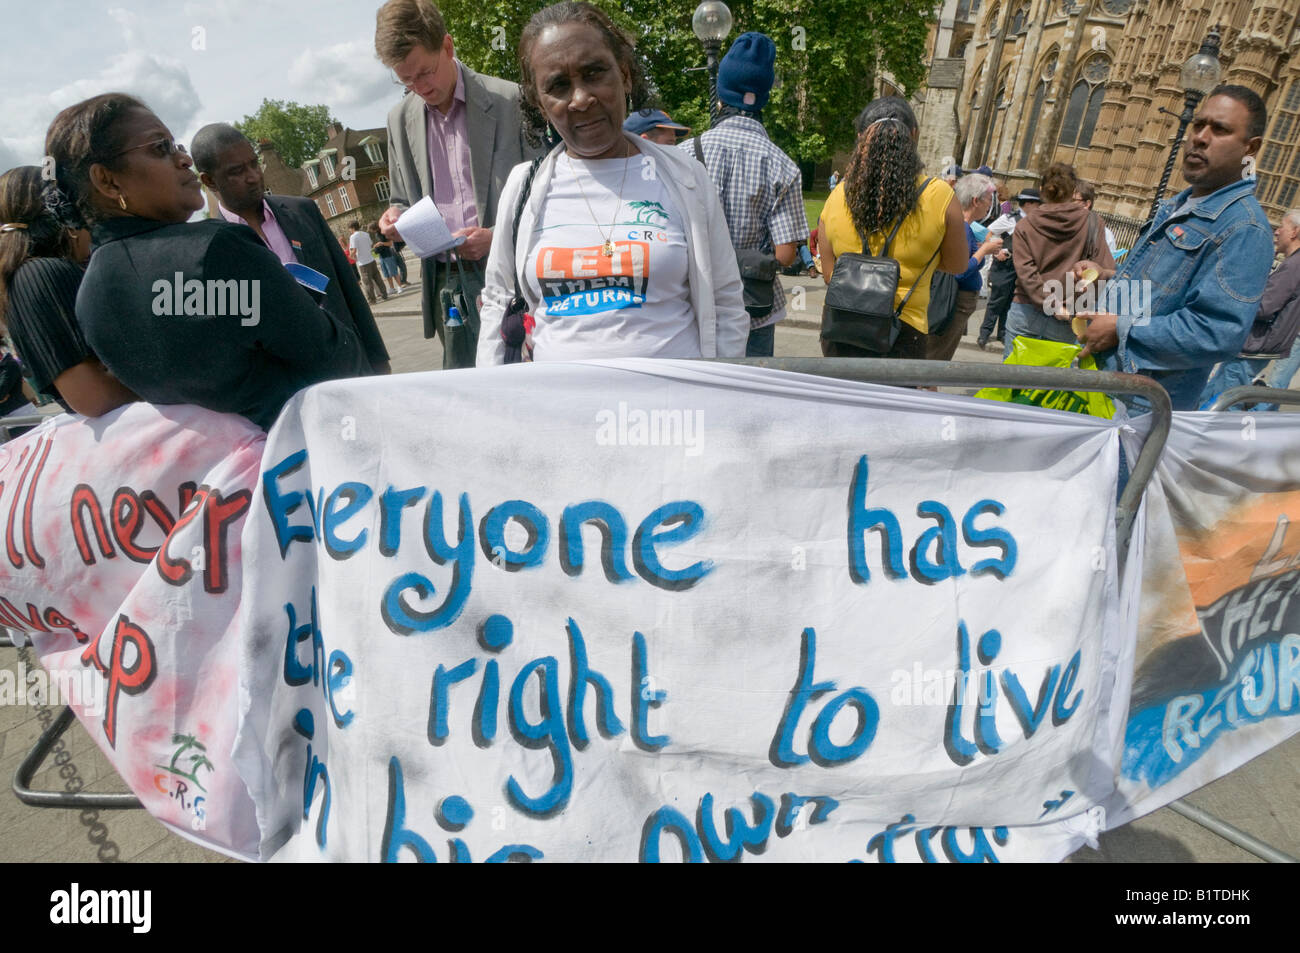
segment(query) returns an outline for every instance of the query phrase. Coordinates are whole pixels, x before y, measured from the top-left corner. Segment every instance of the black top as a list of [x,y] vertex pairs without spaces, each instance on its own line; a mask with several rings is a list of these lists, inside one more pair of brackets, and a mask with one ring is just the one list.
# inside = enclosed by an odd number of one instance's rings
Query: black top
[[23,263],[14,274],[9,290],[9,301],[5,318],[11,341],[26,367],[34,389],[39,393],[51,395],[67,410],[71,410],[52,382],[63,372],[93,356],[75,317],[75,306],[78,288],[84,275],[82,268],[66,258],[33,258]]
[[394,252],[391,246],[386,244],[382,244],[374,241],[372,235],[372,250],[375,256],[381,259],[386,259],[394,256]]
[[0,356],[0,416],[7,416],[29,402],[22,389],[23,382],[22,368],[15,356],[6,353]]
[[293,248],[298,262],[324,274],[330,279],[323,307],[337,319],[354,330],[361,342],[369,361],[373,364],[388,362],[390,357],[354,270],[314,201],[306,197],[268,195],[264,197],[271,207],[277,222],[288,239],[299,244]]
[[239,413],[268,430],[286,401],[299,390],[318,381],[369,374],[368,362],[355,333],[313,302],[251,228],[216,220],[174,225],[124,215],[96,225],[91,233],[96,246],[76,300],[76,313],[90,347],[120,381],[146,401],[157,404],[191,403],[214,411]]

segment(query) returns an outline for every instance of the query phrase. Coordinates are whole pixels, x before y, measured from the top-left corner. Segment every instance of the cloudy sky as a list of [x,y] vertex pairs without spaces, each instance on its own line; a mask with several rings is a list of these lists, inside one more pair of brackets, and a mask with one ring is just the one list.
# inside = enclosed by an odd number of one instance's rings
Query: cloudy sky
[[61,108],[107,90],[134,93],[152,108],[185,144],[201,126],[213,121],[236,121],[256,110],[264,97],[325,105],[344,123],[356,129],[384,125],[387,110],[401,95],[374,54],[373,37],[377,0],[214,0],[205,2],[153,0],[0,0],[0,17],[5,24],[5,51],[0,67],[0,172],[17,164],[40,164],[46,128]]

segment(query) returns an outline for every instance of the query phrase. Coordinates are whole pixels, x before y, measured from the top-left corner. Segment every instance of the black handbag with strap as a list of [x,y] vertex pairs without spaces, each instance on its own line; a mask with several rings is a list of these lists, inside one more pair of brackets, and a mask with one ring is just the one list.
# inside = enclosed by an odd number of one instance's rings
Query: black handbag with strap
[[[899,285],[900,265],[896,259],[889,257],[889,251],[904,217],[897,221],[883,244],[880,256],[872,255],[868,239],[863,238],[863,246],[868,254],[846,253],[836,257],[831,278],[826,291],[821,336],[826,341],[848,345],[882,355],[891,350],[901,330],[900,315],[942,245],[942,240],[899,305],[895,307],[894,303]],[[924,193],[933,178],[926,178],[917,195]]]
[[946,331],[955,314],[958,289],[956,276],[936,269],[932,274],[927,315],[927,333],[932,336],[937,336]]
[[[527,305],[523,295],[518,276],[518,262],[513,270],[515,293],[508,303],[501,324],[501,334],[505,347],[504,364],[522,363],[525,358],[523,350],[527,335],[525,320]],[[530,196],[532,185],[537,170],[545,156],[536,157],[531,163],[517,202],[513,219],[511,236],[512,246],[517,248],[518,230],[524,208]]]

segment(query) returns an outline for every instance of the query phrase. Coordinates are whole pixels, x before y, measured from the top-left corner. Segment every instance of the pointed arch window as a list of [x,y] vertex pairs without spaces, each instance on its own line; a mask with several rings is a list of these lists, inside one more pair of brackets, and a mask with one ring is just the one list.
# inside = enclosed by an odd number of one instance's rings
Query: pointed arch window
[[1059,141],[1061,145],[1089,149],[1105,94],[1105,81],[1110,71],[1110,62],[1106,57],[1094,56],[1086,62],[1069,96],[1062,125]]
[[1037,122],[1039,118],[1047,89],[1047,80],[1040,80],[1036,88],[1028,121],[1025,127],[1023,143],[1018,167],[1022,169],[1028,168],[1031,156]]
[[984,144],[979,157],[980,161],[991,164],[991,151],[995,138],[995,129],[998,125],[1006,104],[1006,85],[1007,79],[1005,75],[1000,82],[988,120]]

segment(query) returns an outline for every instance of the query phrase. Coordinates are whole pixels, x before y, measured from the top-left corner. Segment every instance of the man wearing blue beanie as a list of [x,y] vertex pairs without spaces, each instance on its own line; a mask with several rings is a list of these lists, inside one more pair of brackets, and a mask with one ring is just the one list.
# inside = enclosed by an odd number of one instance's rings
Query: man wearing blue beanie
[[747,274],[762,273],[761,262],[773,258],[783,266],[791,265],[808,233],[802,198],[802,178],[797,164],[769,140],[760,118],[775,79],[775,45],[766,35],[754,32],[739,35],[720,62],[717,78],[718,122],[711,130],[678,145],[705,164],[719,193],[745,284],[745,303],[752,319],[747,356],[773,356],[775,325],[786,316],[785,296],[774,269],[770,282]]

